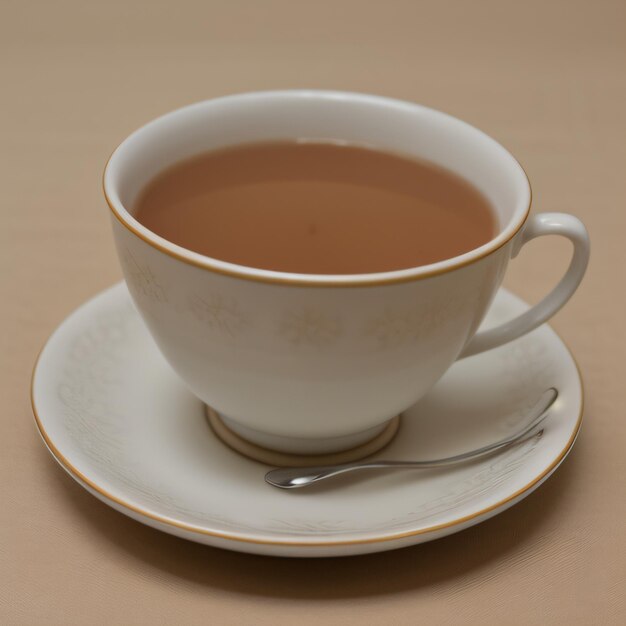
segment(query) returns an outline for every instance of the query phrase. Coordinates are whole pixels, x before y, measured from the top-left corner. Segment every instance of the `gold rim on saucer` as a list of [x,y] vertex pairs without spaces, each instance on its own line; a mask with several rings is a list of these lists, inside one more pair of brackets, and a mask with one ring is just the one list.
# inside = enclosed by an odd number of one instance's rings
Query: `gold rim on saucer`
[[44,345],[38,355],[33,368],[30,387],[30,398],[36,426],[45,444],[57,462],[80,484],[93,494],[118,510],[132,517],[139,516],[171,530],[175,535],[183,531],[198,537],[211,537],[215,539],[262,546],[281,546],[287,548],[327,548],[356,545],[393,543],[403,539],[436,533],[440,531],[463,527],[473,520],[477,521],[512,505],[532,491],[554,472],[567,455],[575,442],[580,430],[583,419],[584,405],[584,392],[580,367],[566,343],[551,328],[551,331],[564,348],[575,368],[575,375],[578,381],[579,403],[578,415],[567,440],[545,468],[522,487],[491,504],[468,514],[440,523],[407,530],[386,533],[373,537],[325,539],[321,537],[317,539],[300,537],[270,538],[241,533],[216,530],[189,523],[160,514],[118,496],[103,488],[77,468],[56,446],[51,435],[47,431],[35,398],[35,384],[39,364],[50,339]]

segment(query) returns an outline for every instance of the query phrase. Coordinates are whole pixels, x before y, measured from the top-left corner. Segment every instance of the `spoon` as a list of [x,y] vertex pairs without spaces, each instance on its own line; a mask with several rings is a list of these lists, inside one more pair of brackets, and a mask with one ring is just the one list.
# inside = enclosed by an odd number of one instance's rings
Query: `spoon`
[[543,394],[531,411],[532,418],[529,424],[515,434],[506,438],[471,451],[445,458],[417,461],[401,461],[379,460],[333,465],[329,465],[301,468],[297,467],[289,468],[280,468],[269,471],[265,476],[265,481],[275,487],[283,489],[302,488],[337,475],[359,470],[372,469],[427,469],[451,466],[486,456],[522,443],[543,432],[539,427],[548,415],[548,410],[554,403],[558,396],[558,391],[554,388],[549,388]]

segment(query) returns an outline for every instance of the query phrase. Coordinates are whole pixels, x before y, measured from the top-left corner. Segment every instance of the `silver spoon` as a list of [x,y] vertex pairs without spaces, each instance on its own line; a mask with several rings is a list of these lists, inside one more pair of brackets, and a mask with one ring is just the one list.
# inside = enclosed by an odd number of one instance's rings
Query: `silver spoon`
[[465,453],[440,459],[417,461],[394,461],[382,460],[334,465],[330,465],[301,468],[280,468],[269,471],[265,476],[265,481],[271,485],[283,489],[301,488],[337,475],[358,470],[369,469],[428,469],[455,465],[486,456],[528,440],[540,433],[539,427],[548,415],[548,410],[554,403],[558,396],[558,391],[554,388],[550,388],[543,393],[531,412],[532,418],[529,424],[517,433],[504,439]]

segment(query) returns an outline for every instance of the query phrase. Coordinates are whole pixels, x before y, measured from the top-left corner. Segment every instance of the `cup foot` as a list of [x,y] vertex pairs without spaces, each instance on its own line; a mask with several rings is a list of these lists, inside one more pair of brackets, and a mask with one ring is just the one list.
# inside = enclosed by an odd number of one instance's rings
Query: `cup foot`
[[212,430],[219,439],[233,450],[253,460],[269,465],[279,467],[300,466],[304,467],[309,466],[343,463],[355,461],[374,454],[390,443],[397,433],[400,422],[400,416],[395,417],[388,421],[378,433],[365,442],[347,449],[328,453],[314,454],[299,454],[280,451],[261,446],[246,439],[229,427],[221,416],[209,406],[205,404],[205,413]]

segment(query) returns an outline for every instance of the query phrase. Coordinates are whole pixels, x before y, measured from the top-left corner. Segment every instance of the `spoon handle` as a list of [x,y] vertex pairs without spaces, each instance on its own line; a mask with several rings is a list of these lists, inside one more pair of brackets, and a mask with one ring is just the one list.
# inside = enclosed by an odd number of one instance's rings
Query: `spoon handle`
[[483,457],[524,442],[536,436],[540,436],[544,432],[538,428],[547,417],[548,410],[557,399],[558,393],[556,389],[550,388],[543,395],[532,411],[533,418],[529,424],[520,431],[509,437],[468,452],[444,458],[419,461],[397,461],[385,460],[303,468],[280,468],[272,470],[265,475],[265,481],[273,486],[284,489],[300,488],[337,475],[358,470],[369,469],[399,468],[412,469],[429,469],[455,465]]

